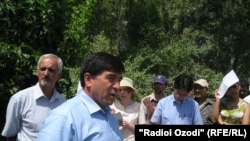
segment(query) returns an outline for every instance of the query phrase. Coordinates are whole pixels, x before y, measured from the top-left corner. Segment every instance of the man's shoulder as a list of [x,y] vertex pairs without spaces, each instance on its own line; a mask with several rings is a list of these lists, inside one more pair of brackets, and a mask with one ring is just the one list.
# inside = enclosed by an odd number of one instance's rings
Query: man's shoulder
[[206,102],[210,104],[214,104],[215,103],[215,99],[209,98],[208,99],[207,97]]
[[30,103],[30,99],[33,99],[34,97],[33,93],[33,89],[29,88],[28,88],[21,90],[12,95],[9,100],[9,105],[17,105],[15,104],[20,105],[20,104],[22,105],[28,103]]
[[144,100],[150,99],[154,97],[153,93],[150,94],[142,98],[141,101],[146,101]]
[[[55,113],[59,113],[63,115],[66,115],[72,112],[73,113],[75,111],[80,110],[78,109],[85,110],[85,109],[86,108],[82,107],[82,103],[81,102],[78,98],[74,97],[70,99],[69,99],[64,102],[59,106],[57,107],[53,110]],[[87,110],[86,111],[87,113]]]
[[24,98],[30,95],[31,95],[34,90],[34,88],[32,87],[30,87],[19,91],[12,95],[12,98]]

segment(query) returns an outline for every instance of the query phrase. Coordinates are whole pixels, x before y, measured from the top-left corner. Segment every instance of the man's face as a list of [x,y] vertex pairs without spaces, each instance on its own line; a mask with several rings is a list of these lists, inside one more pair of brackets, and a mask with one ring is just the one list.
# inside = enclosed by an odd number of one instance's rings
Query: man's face
[[247,87],[240,87],[240,93],[239,91],[240,97],[242,97],[243,98],[248,95],[249,91]]
[[193,91],[195,98],[206,98],[207,97],[208,89],[205,87],[203,87],[197,84],[195,84],[193,90]]
[[57,59],[52,57],[48,57],[50,58],[45,58],[41,60],[40,64],[38,65],[37,74],[39,80],[40,86],[44,88],[49,87],[54,87],[56,83],[60,78],[61,76],[61,72],[59,71]]
[[188,97],[189,92],[188,92],[184,89],[174,89],[174,96],[176,101],[182,101],[187,95]]
[[155,94],[162,94],[166,88],[166,85],[165,84],[157,83],[153,83],[152,86]]
[[104,107],[110,105],[114,102],[115,97],[117,96],[120,89],[120,82],[122,78],[122,74],[120,73],[116,73],[109,71],[105,71],[101,74],[96,76],[97,77],[92,77],[87,84],[90,92],[89,95],[99,106],[103,108]]
[[131,88],[127,87],[120,87],[120,89],[118,95],[121,100],[128,100],[129,99],[130,100],[131,99],[133,90]]

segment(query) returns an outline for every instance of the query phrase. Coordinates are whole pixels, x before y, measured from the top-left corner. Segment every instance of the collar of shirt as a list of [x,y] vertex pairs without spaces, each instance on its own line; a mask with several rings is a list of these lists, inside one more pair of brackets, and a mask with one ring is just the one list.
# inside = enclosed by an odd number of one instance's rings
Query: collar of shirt
[[158,99],[157,101],[154,95],[154,93],[151,93],[149,96],[151,102],[152,102],[158,103]]
[[[35,85],[31,87],[34,87],[34,93],[35,97],[34,95],[35,100],[36,100],[42,97],[46,97],[45,96],[41,89],[39,85],[39,82]],[[54,102],[56,100],[60,97],[60,94],[55,90],[57,89],[54,89],[53,94],[50,100],[50,102]]]
[[89,112],[89,114],[92,114],[99,111],[102,111],[104,114],[110,111],[111,111],[111,110],[109,106],[106,106],[104,110],[91,98],[83,91],[80,91],[77,96],[79,95],[80,98],[83,103],[87,108]]

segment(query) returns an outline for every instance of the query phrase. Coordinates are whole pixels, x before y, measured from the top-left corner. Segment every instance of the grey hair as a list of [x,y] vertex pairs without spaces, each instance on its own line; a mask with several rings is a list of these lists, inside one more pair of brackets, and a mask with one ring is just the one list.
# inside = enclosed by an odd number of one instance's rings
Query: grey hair
[[37,63],[37,69],[40,63],[43,58],[48,58],[52,57],[57,59],[58,66],[59,70],[59,72],[62,72],[63,66],[63,62],[61,58],[54,54],[48,53],[50,54],[45,54],[40,57]]

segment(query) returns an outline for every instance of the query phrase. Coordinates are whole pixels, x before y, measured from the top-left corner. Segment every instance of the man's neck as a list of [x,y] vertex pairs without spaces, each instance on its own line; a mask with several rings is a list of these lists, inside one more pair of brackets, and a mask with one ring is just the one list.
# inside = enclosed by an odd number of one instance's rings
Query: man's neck
[[203,104],[206,100],[208,98],[195,98],[195,99],[199,104],[199,105]]
[[154,92],[154,95],[157,101],[164,97],[164,93],[159,94],[155,94]]

